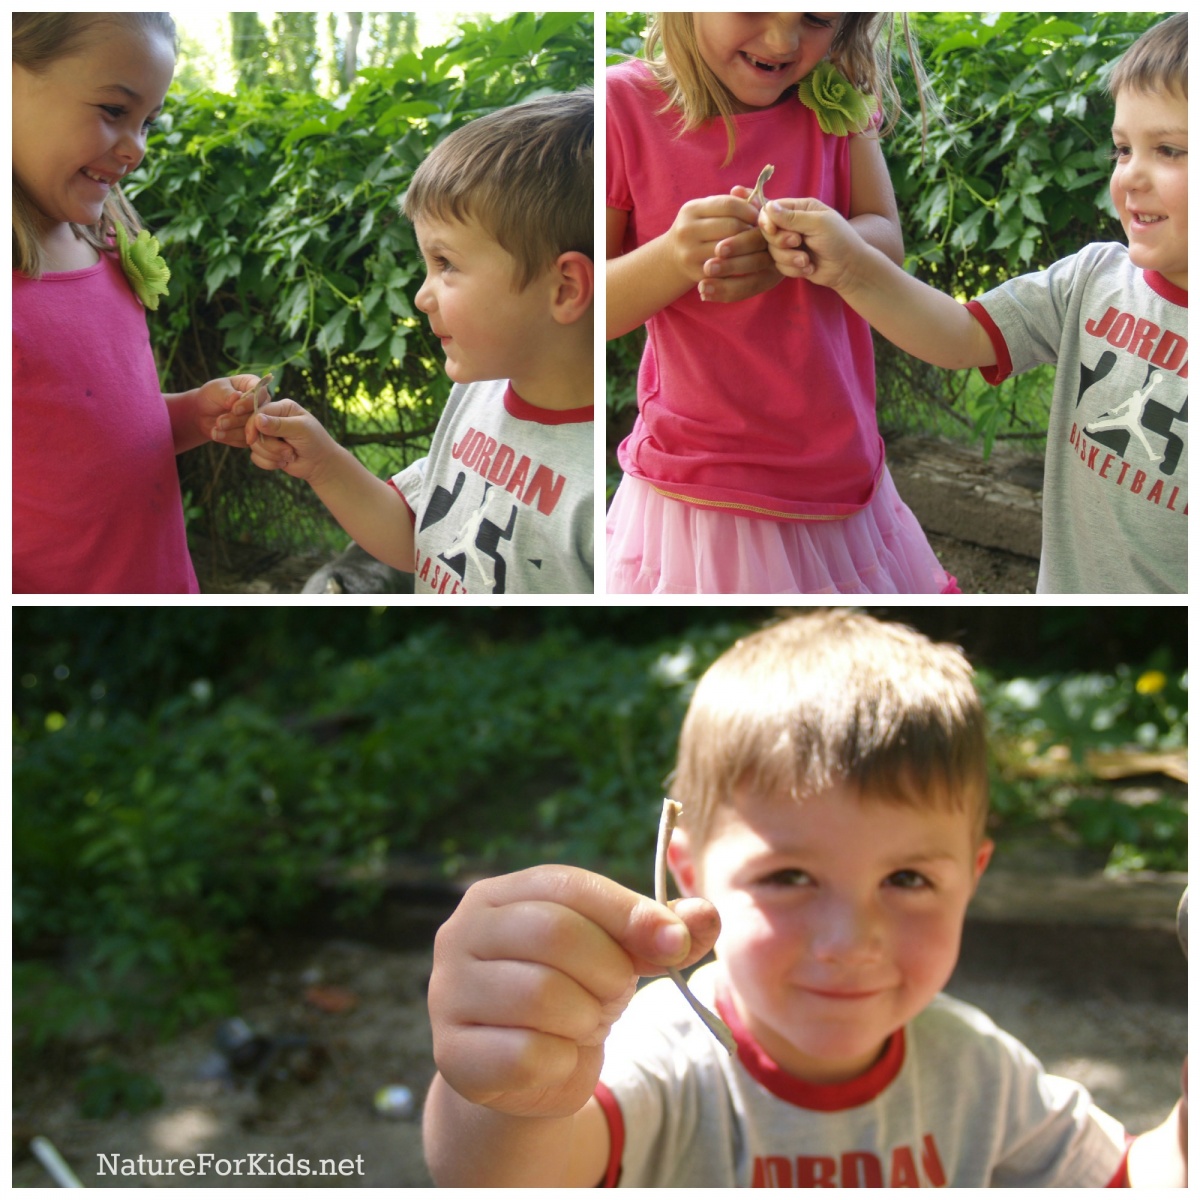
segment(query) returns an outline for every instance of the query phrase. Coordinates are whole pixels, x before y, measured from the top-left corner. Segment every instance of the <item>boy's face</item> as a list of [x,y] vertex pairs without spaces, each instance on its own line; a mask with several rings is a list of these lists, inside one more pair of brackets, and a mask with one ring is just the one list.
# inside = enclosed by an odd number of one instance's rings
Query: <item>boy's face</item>
[[716,950],[726,969],[740,1017],[769,1055],[784,1069],[811,1082],[836,1082],[857,1077],[877,1059],[890,1035],[919,1013],[945,985],[957,961],[965,909],[991,853],[991,842],[975,846],[968,814],[907,807],[861,798],[849,787],[839,786],[800,801],[743,795],[722,811],[706,844],[693,856],[685,836],[673,842],[671,864],[683,892],[707,896],[717,907],[723,924]]
[[417,307],[428,316],[433,334],[439,338],[446,357],[445,370],[453,381],[463,383],[497,379],[519,380],[540,357],[544,336],[552,325],[548,293],[538,279],[519,292],[513,290],[516,262],[479,223],[418,217],[413,224],[428,272],[416,298]]
[[1124,89],[1116,96],[1113,129],[1115,167],[1109,184],[1113,202],[1127,237],[1132,262],[1140,268],[1154,270],[1179,287],[1187,289],[1188,211],[1187,167],[1187,100],[1170,92],[1152,93]]

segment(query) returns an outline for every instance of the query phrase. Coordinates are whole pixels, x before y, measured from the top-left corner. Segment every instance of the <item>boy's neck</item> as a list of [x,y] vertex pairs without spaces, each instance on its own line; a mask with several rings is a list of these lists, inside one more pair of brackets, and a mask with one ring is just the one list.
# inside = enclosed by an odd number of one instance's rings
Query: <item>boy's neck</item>
[[533,407],[554,411],[563,411],[593,406],[594,399],[593,358],[590,344],[584,354],[571,354],[547,363],[510,380],[513,390],[526,402]]

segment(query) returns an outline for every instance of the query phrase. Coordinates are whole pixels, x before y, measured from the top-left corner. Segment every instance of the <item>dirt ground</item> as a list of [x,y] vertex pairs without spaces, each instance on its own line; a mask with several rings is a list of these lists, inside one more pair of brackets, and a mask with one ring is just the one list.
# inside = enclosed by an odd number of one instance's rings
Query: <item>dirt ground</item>
[[[888,442],[888,464],[898,490],[921,524],[937,557],[965,594],[1031,594],[1035,591],[1040,543],[1040,461],[1016,449],[999,444],[986,462],[976,449],[907,436]],[[322,557],[274,553],[259,546],[230,544],[215,549],[202,538],[192,537],[192,553],[202,592],[209,594],[296,594],[323,563]]]
[[[50,1179],[27,1147],[33,1134],[48,1135],[86,1186],[428,1186],[420,1145],[419,1118],[383,1118],[373,1110],[373,1096],[383,1086],[403,1083],[420,1100],[433,1073],[425,994],[431,963],[431,938],[445,910],[399,903],[368,927],[263,946],[243,964],[239,980],[241,1015],[252,1029],[266,1035],[303,1037],[308,1045],[281,1055],[256,1083],[242,1076],[234,1083],[211,1078],[216,1021],[167,1043],[124,1050],[124,1065],[155,1077],[163,1092],[163,1105],[141,1116],[88,1121],[75,1110],[69,1075],[53,1061],[14,1081],[14,1187],[46,1186]],[[961,963],[947,991],[982,1007],[1041,1056],[1049,1069],[1085,1082],[1101,1104],[1136,1132],[1160,1121],[1176,1100],[1187,1033],[1185,960],[1170,928],[1111,928],[1070,925],[1011,925],[971,920],[967,926]],[[142,1177],[134,1180],[99,1172],[112,1155],[177,1161],[204,1153],[244,1175],[218,1175],[214,1165],[203,1178]],[[298,1177],[281,1172],[325,1159],[347,1163],[345,1177]],[[252,1167],[281,1173],[246,1177]]]

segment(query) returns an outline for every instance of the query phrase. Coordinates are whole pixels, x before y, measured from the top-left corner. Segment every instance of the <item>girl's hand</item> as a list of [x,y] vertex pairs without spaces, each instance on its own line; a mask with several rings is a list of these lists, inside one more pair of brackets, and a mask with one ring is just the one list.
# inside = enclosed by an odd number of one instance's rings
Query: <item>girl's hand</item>
[[779,273],[790,277],[804,278],[839,291],[851,281],[857,258],[866,245],[844,217],[816,199],[769,200],[759,215],[759,226],[765,237],[769,252]]
[[[776,268],[761,229],[757,225],[717,243],[714,254],[704,265],[705,278],[699,285],[699,293],[704,301],[726,303],[739,301],[761,293],[777,285],[783,277]],[[730,193],[736,198],[749,200],[752,190],[738,185]],[[757,214],[757,207],[750,204]]]
[[234,377],[211,380],[196,391],[196,421],[204,440],[214,440],[223,444],[238,447],[246,446],[245,426],[252,407],[249,392],[259,383],[259,377],[252,374],[245,374]]
[[715,941],[720,922],[708,901],[680,901],[677,913],[602,876],[571,867],[544,866],[474,884],[436,938],[429,998],[435,1061],[444,1080],[465,1100],[512,1116],[567,1117],[579,1111],[591,1097],[599,1077],[606,1035],[633,995],[639,975],[661,974],[667,966],[683,967],[703,956]]
[[744,197],[731,194],[705,197],[689,201],[683,205],[667,235],[679,270],[694,284],[706,279],[705,264],[716,257],[716,245],[740,234],[750,234],[762,242],[755,229],[759,212]]

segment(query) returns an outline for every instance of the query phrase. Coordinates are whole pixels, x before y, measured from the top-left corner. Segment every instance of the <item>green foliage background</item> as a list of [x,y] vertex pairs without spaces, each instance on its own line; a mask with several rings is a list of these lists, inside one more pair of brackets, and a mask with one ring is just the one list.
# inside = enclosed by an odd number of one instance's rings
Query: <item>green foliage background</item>
[[[388,864],[402,858],[431,872],[498,871],[541,861],[579,862],[644,888],[658,809],[682,716],[696,678],[722,649],[772,616],[766,609],[528,608],[444,615],[430,610],[349,608],[334,622],[312,610],[38,608],[14,612],[13,886],[14,998],[18,1051],[26,1054],[64,1038],[171,1029],[232,1008],[237,952],[332,907],[362,915],[378,900]],[[1158,750],[1187,746],[1186,619],[1182,610],[1043,610],[1035,620],[1011,610],[874,609],[964,644],[975,661],[998,737],[993,789],[996,837],[1030,826],[1054,829],[1116,866],[1183,869],[1187,807],[1179,794],[1132,806],[1088,779],[1081,765],[1087,748],[1126,745]],[[1029,779],[1020,766],[1031,755],[1058,743],[1073,749],[1078,769],[1050,780]]]
[[[941,113],[932,115],[925,135],[906,51],[900,49],[898,79],[906,117],[884,143],[906,242],[907,269],[934,286],[963,299],[973,298],[1010,276],[1043,267],[1090,242],[1122,239],[1107,191],[1112,106],[1104,87],[1112,64],[1140,34],[1168,13],[946,13],[911,13],[912,25]],[[945,372],[904,356],[877,337],[878,399],[881,426],[888,431],[949,432],[978,441],[988,450],[997,437],[1042,438],[1045,429],[1052,369],[1043,368],[993,389],[982,384],[975,372]],[[612,452],[633,419],[635,366],[641,354],[640,333],[609,343],[609,445]],[[606,31],[610,63],[639,50],[647,13],[608,13]],[[610,490],[617,477],[610,466]]]
[[[150,323],[164,389],[175,392],[238,370],[274,371],[274,390],[313,411],[336,439],[353,449],[376,473],[393,472],[424,453],[449,391],[440,353],[413,301],[424,275],[413,232],[398,207],[414,169],[440,139],[473,118],[547,91],[567,91],[593,82],[592,16],[588,13],[522,13],[465,24],[447,43],[404,54],[387,67],[365,68],[352,91],[335,98],[280,87],[269,78],[228,95],[198,90],[171,97],[140,170],[126,188],[145,224],[160,238],[172,273],[170,297]],[[242,539],[289,550],[337,543],[334,528],[305,485],[252,467],[246,454],[212,444],[182,457],[181,476],[194,521],[213,539]]]

